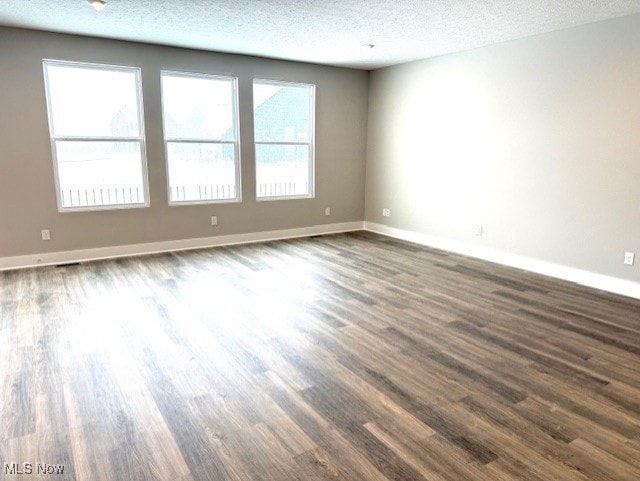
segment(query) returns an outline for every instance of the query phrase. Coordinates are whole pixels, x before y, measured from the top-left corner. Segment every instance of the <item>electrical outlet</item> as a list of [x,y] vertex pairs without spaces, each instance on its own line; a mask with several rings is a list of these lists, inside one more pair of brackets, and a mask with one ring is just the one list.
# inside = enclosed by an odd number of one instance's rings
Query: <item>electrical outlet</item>
[[382,216],[385,217],[389,217],[391,216],[389,208],[383,208],[382,211]]
[[330,216],[331,214],[331,208],[329,207],[325,207],[325,211],[324,209],[325,216]]
[[635,255],[633,252],[625,252],[624,257],[624,264],[627,265],[634,265],[634,261]]
[[477,225],[475,229],[475,235],[478,236],[482,236],[483,234],[483,226],[481,225]]
[[217,216],[211,216],[211,224],[212,226],[216,226],[218,225],[218,221]]
[[41,230],[41,237],[43,241],[47,241],[51,240],[50,230],[48,229],[45,229]]

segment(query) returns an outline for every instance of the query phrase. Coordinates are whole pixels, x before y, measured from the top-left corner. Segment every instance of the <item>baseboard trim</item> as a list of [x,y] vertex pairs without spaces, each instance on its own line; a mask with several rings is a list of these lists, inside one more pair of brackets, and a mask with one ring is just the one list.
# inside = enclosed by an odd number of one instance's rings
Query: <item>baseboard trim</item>
[[395,228],[372,222],[364,222],[364,230],[416,243],[422,245],[480,259],[541,274],[597,289],[633,298],[640,299],[640,283],[617,278],[588,271],[539,260],[494,249],[421,233]]
[[364,230],[423,245],[541,274],[628,297],[640,299],[640,283],[617,278],[489,248],[422,233],[395,228],[376,223],[356,221],[290,229],[266,231],[209,237],[76,250],[7,257],[0,258],[0,271],[122,257],[126,257],[238,244],[244,244],[327,234]]
[[94,260],[144,255],[175,251],[198,249],[218,246],[251,243],[337,233],[363,230],[364,223],[360,221],[320,225],[300,228],[266,231],[210,237],[177,240],[97,248],[7,257],[0,258],[0,271],[77,262],[85,262]]

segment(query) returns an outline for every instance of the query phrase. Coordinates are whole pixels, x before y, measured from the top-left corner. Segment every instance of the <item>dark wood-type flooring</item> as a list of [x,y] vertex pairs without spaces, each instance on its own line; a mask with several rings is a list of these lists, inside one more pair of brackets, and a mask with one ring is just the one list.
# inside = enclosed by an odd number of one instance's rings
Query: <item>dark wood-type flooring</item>
[[636,481],[640,480],[640,302],[524,272],[365,233],[337,235],[0,273],[0,479],[26,479],[5,471],[5,464],[44,463],[64,465],[64,475],[31,475],[28,479],[57,479],[87,481],[171,480],[342,481],[428,480],[435,481],[579,480]]

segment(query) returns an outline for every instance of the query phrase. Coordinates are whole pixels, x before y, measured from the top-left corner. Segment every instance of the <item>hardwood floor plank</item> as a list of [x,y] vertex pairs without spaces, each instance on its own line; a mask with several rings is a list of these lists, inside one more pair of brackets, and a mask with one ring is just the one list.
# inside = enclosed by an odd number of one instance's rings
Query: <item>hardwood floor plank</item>
[[[273,373],[267,373],[263,385],[264,389],[301,428],[318,446],[339,468],[340,472],[349,479],[363,479],[379,481],[383,481],[388,479],[379,471],[366,455],[358,450],[340,433],[333,427],[330,421],[326,419],[304,400],[300,394],[293,390]],[[313,449],[314,457],[318,451]],[[326,468],[322,467],[323,473]]]
[[348,481],[355,478],[349,477],[333,460],[321,448],[317,448],[303,453],[294,458],[299,475],[301,479],[313,481]]

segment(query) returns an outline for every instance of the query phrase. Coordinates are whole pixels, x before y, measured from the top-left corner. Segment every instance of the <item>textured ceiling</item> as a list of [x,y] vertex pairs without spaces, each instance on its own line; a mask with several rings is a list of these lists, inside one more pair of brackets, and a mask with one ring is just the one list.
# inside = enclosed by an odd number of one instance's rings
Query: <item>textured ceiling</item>
[[[103,12],[97,12],[84,0],[0,0],[0,25],[12,26],[177,46],[369,69],[420,59],[640,12],[640,0],[304,0],[217,0],[213,1],[159,0],[109,0]],[[375,48],[362,47],[374,43]]]

